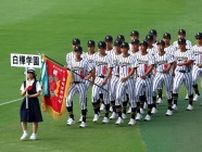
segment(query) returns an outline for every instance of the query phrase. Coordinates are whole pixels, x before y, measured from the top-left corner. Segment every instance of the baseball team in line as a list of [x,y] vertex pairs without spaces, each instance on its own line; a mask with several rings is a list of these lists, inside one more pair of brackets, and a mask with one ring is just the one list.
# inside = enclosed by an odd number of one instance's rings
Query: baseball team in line
[[96,44],[94,40],[90,40],[87,42],[88,52],[83,52],[79,38],[72,39],[72,49],[74,50],[66,55],[66,67],[73,72],[73,82],[71,87],[68,92],[66,103],[68,114],[67,124],[71,125],[75,124],[75,120],[73,112],[73,102],[73,97],[75,93],[79,93],[79,100],[81,112],[81,116],[79,121],[82,128],[87,126],[86,120],[87,112],[87,90],[92,88],[92,102],[94,113],[93,122],[98,122],[102,111],[105,113],[101,123],[107,124],[111,119],[116,119],[115,125],[121,125],[124,121],[129,113],[131,114],[128,125],[135,125],[136,121],[140,121],[145,114],[144,120],[149,122],[157,111],[157,104],[162,102],[162,89],[165,87],[168,106],[165,116],[171,116],[176,109],[177,111],[177,106],[179,87],[184,83],[187,90],[187,95],[186,99],[188,100],[187,110],[189,111],[193,110],[193,101],[197,101],[200,95],[197,83],[197,79],[202,73],[202,33],[200,32],[195,35],[196,44],[192,46],[191,42],[186,39],[186,32],[183,28],[178,31],[178,39],[173,43],[171,43],[171,34],[167,32],[163,34],[162,40],[157,41],[157,30],[151,29],[143,41],[139,42],[139,32],[135,30],[131,32],[131,43],[126,43],[124,35],[118,35],[114,41],[111,35],[105,36],[104,40],[97,43],[98,51],[96,51]]

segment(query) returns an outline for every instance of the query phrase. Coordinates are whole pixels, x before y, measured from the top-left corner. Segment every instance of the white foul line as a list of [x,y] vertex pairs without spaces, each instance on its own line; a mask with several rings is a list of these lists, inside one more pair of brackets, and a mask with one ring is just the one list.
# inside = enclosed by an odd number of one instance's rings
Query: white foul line
[[11,103],[19,101],[23,99],[24,98],[20,98],[6,102],[0,104],[0,106],[6,105]]

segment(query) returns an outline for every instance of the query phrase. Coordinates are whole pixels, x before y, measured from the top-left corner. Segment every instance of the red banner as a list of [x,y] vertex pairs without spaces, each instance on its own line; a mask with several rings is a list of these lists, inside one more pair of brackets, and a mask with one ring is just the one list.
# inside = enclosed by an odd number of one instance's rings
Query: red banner
[[46,67],[48,80],[48,91],[47,89],[48,94],[46,95],[44,95],[44,99],[43,106],[45,111],[48,110],[51,112],[52,112],[53,116],[59,116],[63,114],[65,110],[65,108],[67,92],[71,84],[71,79],[72,77],[70,72],[65,68],[59,65],[53,61],[48,58],[45,57],[45,58],[44,62],[46,63]]

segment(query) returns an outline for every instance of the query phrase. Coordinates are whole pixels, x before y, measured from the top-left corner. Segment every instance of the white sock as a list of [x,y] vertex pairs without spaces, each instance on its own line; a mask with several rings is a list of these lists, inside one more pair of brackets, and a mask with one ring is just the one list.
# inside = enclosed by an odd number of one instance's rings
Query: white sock
[[23,133],[27,134],[28,133],[27,130],[23,130]]

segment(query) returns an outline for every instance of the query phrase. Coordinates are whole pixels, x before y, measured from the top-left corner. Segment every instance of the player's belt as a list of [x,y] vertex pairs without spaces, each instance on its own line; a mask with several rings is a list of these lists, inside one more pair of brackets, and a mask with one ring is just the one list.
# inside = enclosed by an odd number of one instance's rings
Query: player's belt
[[189,70],[178,70],[178,72],[183,73],[189,73],[191,71]]
[[106,77],[104,75],[101,75],[97,77],[104,78]]
[[79,81],[73,81],[74,84],[78,84],[83,83],[85,82]]

